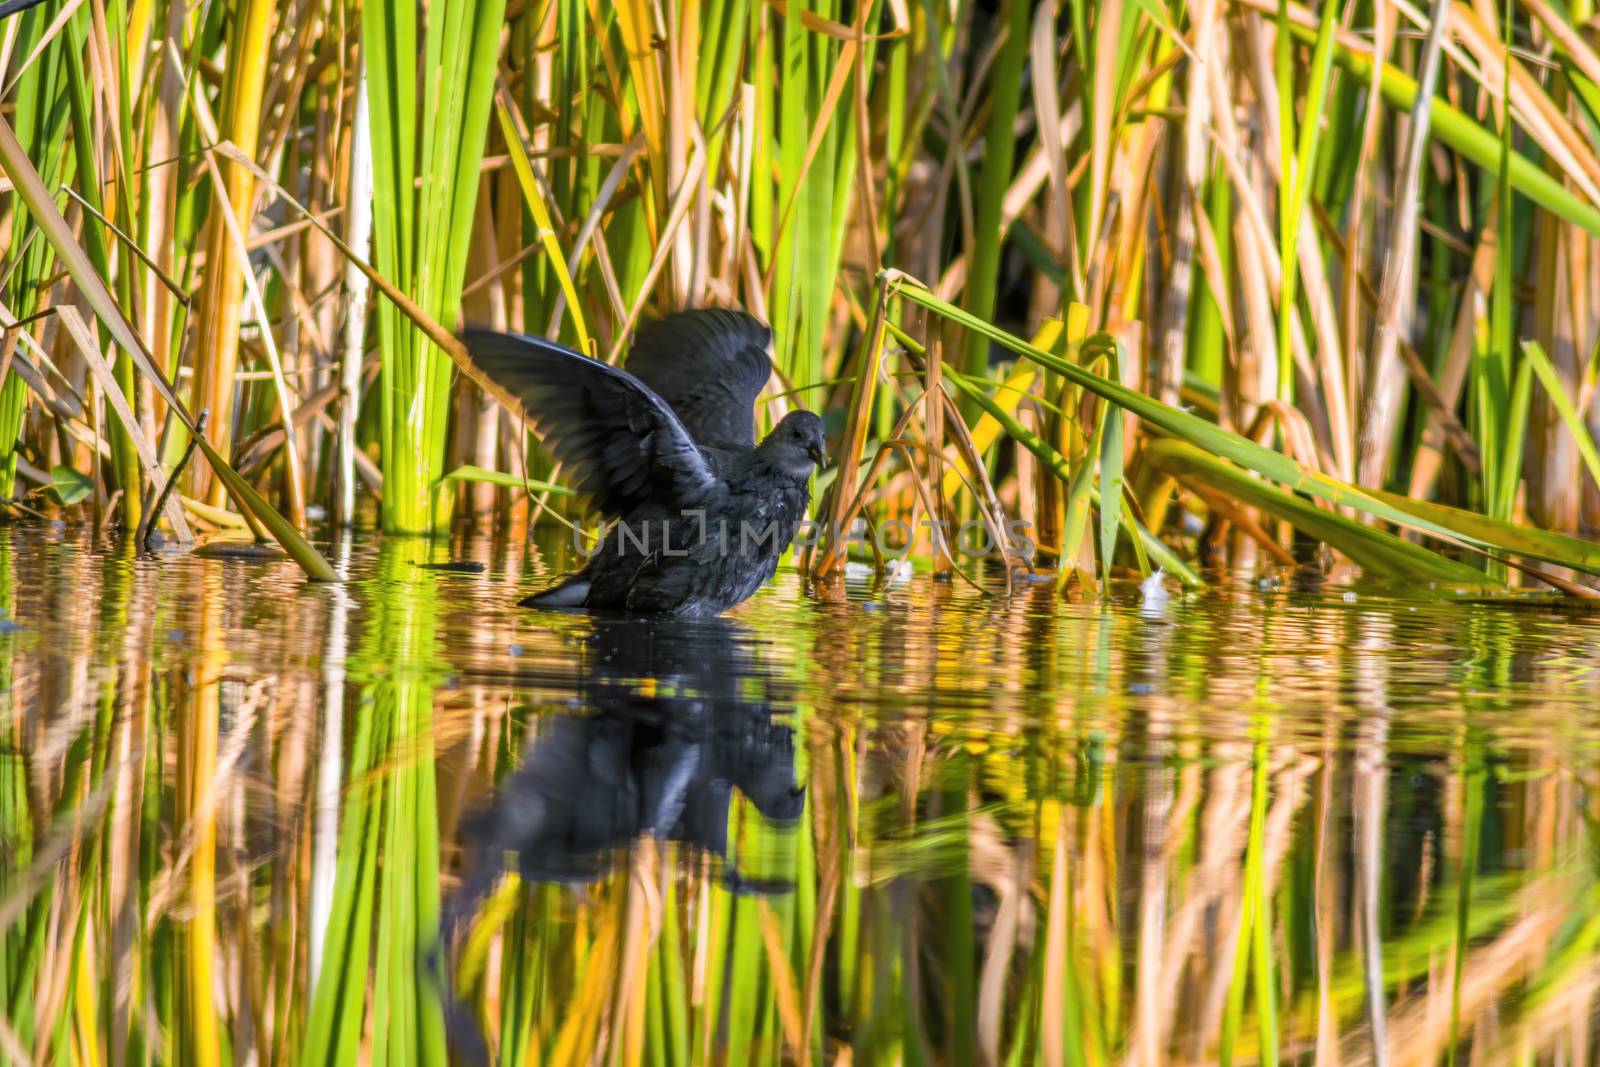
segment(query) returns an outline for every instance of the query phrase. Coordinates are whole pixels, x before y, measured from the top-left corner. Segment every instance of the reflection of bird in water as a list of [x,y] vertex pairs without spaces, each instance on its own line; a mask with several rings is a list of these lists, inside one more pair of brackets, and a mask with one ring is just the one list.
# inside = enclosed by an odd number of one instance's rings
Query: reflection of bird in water
[[658,621],[646,618],[598,619],[584,650],[579,696],[596,714],[549,716],[519,769],[504,783],[494,806],[469,820],[463,832],[474,839],[475,862],[466,888],[484,893],[497,875],[503,853],[516,852],[520,873],[528,881],[590,881],[607,872],[617,850],[644,835],[697,848],[722,862],[725,879],[732,889],[763,888],[745,880],[728,858],[727,824],[733,791],[741,792],[767,819],[789,823],[800,817],[805,793],[795,782],[793,729],[772,721],[771,679],[762,673],[747,632],[722,619]]
[[[493,805],[468,819],[462,828],[468,857],[465,882],[446,904],[441,936],[448,946],[459,926],[492,890],[510,851],[525,881],[588,882],[608,873],[621,851],[641,837],[675,841],[720,863],[724,883],[737,893],[787,889],[787,884],[746,879],[730,859],[727,828],[733,791],[738,790],[769,821],[792,824],[803,813],[804,789],[795,782],[793,729],[771,719],[781,699],[748,631],[725,619],[597,618],[582,651],[577,694],[593,715],[552,714],[544,722],[521,766],[507,779]],[[481,1035],[461,1006],[446,996],[449,1029],[460,1051],[472,1062],[487,1062]]]
[[[594,714],[554,714],[545,719],[520,767],[505,781],[493,805],[463,822],[466,880],[445,904],[441,935],[445,947],[493,889],[511,852],[523,879],[532,882],[589,882],[612,871],[620,852],[642,837],[675,842],[718,863],[724,885],[738,893],[788,890],[789,883],[745,878],[730,857],[727,829],[733,792],[742,793],[767,820],[790,825],[802,815],[805,791],[795,780],[794,731],[771,718],[781,699],[749,633],[729,620],[599,616],[582,650],[577,695]],[[451,1035],[472,1062],[483,1062],[480,1035],[459,1004],[446,997]]]

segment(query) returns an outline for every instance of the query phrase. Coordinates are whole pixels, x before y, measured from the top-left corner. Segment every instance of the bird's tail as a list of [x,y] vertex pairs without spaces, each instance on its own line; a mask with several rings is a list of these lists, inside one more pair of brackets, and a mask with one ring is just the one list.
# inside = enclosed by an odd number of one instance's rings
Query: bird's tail
[[577,608],[585,606],[591,587],[591,580],[579,573],[549,589],[526,598],[520,602],[520,606],[544,609]]

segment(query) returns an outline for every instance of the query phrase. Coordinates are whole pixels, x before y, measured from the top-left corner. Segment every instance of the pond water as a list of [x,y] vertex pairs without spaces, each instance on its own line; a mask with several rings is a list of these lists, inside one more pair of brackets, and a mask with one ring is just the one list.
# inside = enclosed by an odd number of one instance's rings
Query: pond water
[[99,1064],[632,1064],[1550,1063],[1591,1063],[1600,1045],[1600,853],[1592,794],[1600,782],[1600,617],[1537,606],[1445,604],[1335,581],[1240,581],[1146,605],[1132,583],[1108,605],[1056,601],[1049,585],[982,589],[920,575],[890,586],[856,581],[818,597],[790,570],[728,618],[691,624],[539,613],[515,606],[563,564],[560,542],[349,540],[326,547],[350,582],[310,586],[290,564],[190,557],[152,561],[90,548],[81,530],[0,526],[0,1062]]

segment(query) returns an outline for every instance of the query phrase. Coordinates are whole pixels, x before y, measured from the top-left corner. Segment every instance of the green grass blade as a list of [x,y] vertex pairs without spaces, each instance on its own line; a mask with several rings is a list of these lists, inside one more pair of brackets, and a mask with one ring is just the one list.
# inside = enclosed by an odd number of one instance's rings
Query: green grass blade
[[[1401,507],[1380,496],[1308,468],[1289,457],[1181,409],[1175,408],[1090,372],[969,315],[897,274],[899,295],[981,333],[1097,395],[1123,407],[1174,436],[1279,483],[1296,492],[1302,492],[1336,505],[1347,506],[1382,519],[1444,539],[1461,541],[1488,551],[1499,547],[1466,528],[1450,528],[1417,509]],[[1569,566],[1581,566],[1577,561],[1565,561]]]
[[1434,502],[1416,500],[1383,490],[1372,490],[1373,495],[1395,507],[1439,525],[1469,533],[1481,544],[1492,545],[1501,551],[1563,566],[1569,566],[1587,573],[1600,573],[1600,545],[1567,535],[1537,529]]
[[522,478],[506,473],[487,469],[472,465],[462,465],[443,477],[442,482],[466,482],[486,484],[504,488],[559,495],[571,495],[574,491],[568,487],[552,483]]
[[[1122,503],[1124,467],[1123,413],[1121,408],[1113,404],[1107,404],[1101,434],[1099,461],[1100,467],[1100,483],[1099,534],[1102,574],[1108,590],[1123,507],[1118,506],[1105,507],[1106,500]],[[1110,350],[1112,376],[1119,380],[1127,357],[1119,340]]]
[[1223,491],[1231,497],[1267,511],[1328,544],[1368,570],[1398,578],[1410,578],[1473,588],[1498,585],[1478,570],[1381,530],[1362,524],[1333,511],[1321,509],[1299,497],[1253,477],[1229,463],[1216,459],[1193,445],[1170,439],[1157,439],[1146,448],[1146,459],[1166,473],[1193,479]]
[[[505,0],[440,0],[428,7],[422,41],[423,77],[418,79],[418,9],[402,0],[373,0],[362,7],[361,25],[369,78],[374,177],[373,241],[377,271],[410,296],[433,321],[453,323],[457,320],[474,213],[493,94]],[[446,355],[392,305],[383,304],[378,313],[382,382],[383,521],[386,532],[431,532],[447,527],[453,494],[440,492],[449,424],[452,366]]]
[[1587,426],[1573,404],[1542,347],[1536,341],[1525,341],[1522,345],[1522,352],[1572,436],[1581,457],[1596,485],[1600,487],[1600,455]]
[[1296,96],[1292,62],[1292,36],[1289,32],[1287,0],[1280,0],[1278,10],[1278,61],[1281,171],[1280,175],[1281,283],[1278,344],[1279,365],[1278,396],[1286,401],[1292,397],[1293,365],[1290,330],[1298,278],[1298,230],[1312,184],[1318,147],[1323,133],[1322,114],[1331,76],[1334,38],[1339,9],[1336,0],[1324,0],[1314,46],[1304,115],[1296,138],[1293,113]]

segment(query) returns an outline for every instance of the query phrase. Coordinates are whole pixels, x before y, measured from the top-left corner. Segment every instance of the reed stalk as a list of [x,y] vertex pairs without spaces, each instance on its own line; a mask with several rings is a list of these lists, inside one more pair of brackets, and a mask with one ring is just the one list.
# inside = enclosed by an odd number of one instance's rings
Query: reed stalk
[[[230,234],[227,213],[235,220],[252,218],[256,186],[253,175],[245,168],[224,161],[222,186],[209,212],[204,236],[207,266],[196,310],[196,359],[191,406],[215,412],[208,438],[218,454],[230,455],[235,431],[234,396],[239,350],[241,296],[244,272],[249,269]],[[271,33],[275,5],[268,0],[248,0],[235,12],[227,53],[238,59],[229,63],[219,108],[219,135],[234,143],[247,157],[256,155],[262,121],[261,112],[272,48]],[[225,487],[205,465],[197,465],[190,476],[190,492],[216,507],[224,503]]]
[[[479,3],[454,0],[429,9],[419,42],[418,12],[409,4],[381,0],[362,8],[363,57],[368,81],[373,167],[373,238],[376,267],[437,322],[456,322],[478,187],[477,175],[487,133],[504,0]],[[450,362],[388,302],[377,313],[382,372],[382,448],[385,531],[423,534],[448,526],[452,496],[441,492],[452,374]],[[415,77],[418,56],[423,58],[422,78]]]

